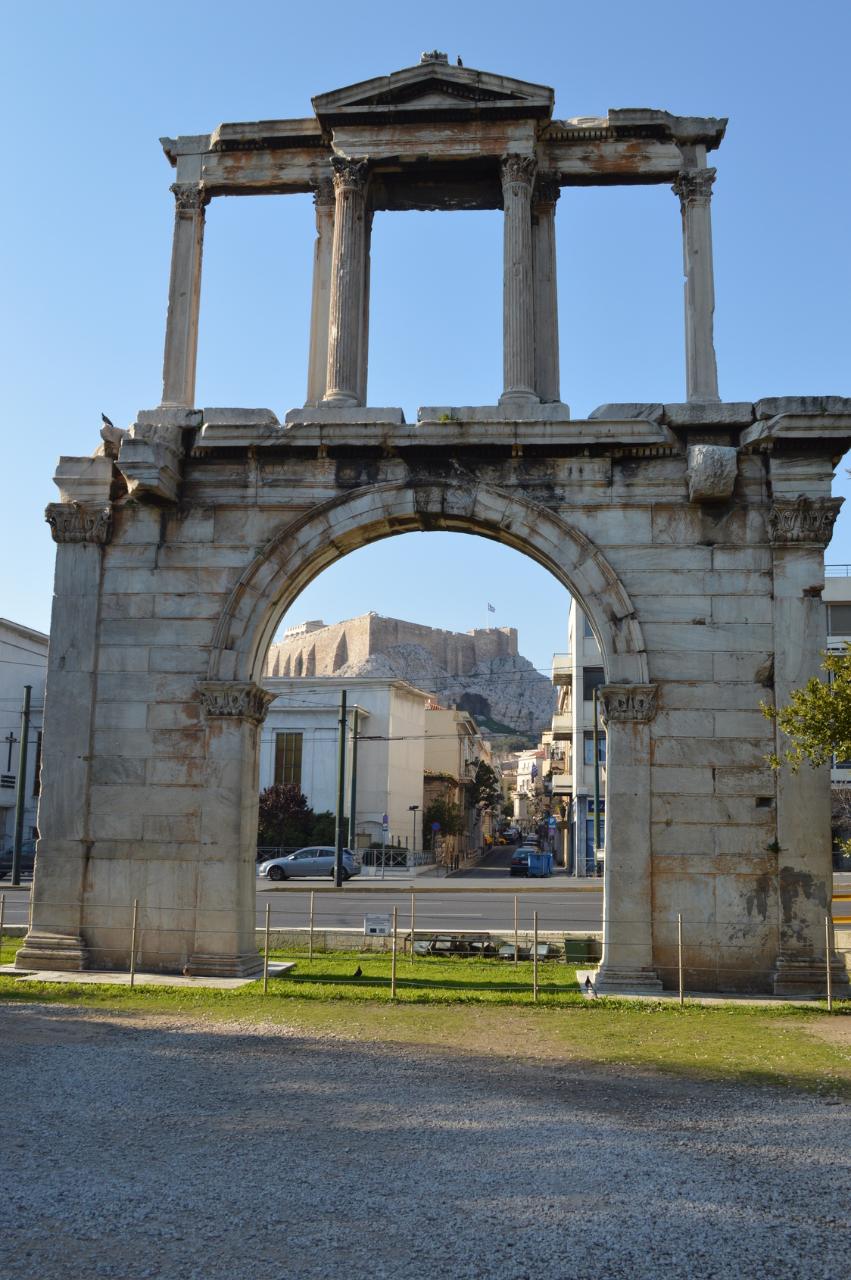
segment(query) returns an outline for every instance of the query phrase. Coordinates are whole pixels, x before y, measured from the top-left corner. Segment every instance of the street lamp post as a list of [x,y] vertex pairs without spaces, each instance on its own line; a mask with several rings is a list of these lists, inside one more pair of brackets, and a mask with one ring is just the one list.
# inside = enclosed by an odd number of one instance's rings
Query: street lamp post
[[414,853],[416,845],[416,816],[420,806],[415,804],[408,806],[410,812],[412,812],[412,854]]

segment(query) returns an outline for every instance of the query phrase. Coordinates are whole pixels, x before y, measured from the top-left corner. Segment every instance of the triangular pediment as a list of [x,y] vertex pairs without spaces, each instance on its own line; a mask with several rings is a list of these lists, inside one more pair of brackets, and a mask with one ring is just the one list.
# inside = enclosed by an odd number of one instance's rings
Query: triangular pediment
[[312,100],[317,117],[322,123],[331,125],[344,120],[414,119],[447,114],[455,118],[468,114],[550,117],[555,96],[549,87],[439,61],[430,60],[389,75],[361,82],[319,95]]

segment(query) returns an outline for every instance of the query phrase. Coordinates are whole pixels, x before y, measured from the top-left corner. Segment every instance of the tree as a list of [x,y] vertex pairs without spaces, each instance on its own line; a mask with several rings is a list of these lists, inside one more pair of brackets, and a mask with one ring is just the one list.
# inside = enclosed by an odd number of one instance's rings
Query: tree
[[769,758],[773,767],[779,768],[785,761],[795,773],[805,761],[814,767],[826,764],[834,754],[841,759],[851,758],[851,644],[844,653],[825,654],[822,668],[828,675],[828,682],[813,676],[801,689],[794,690],[787,706],[776,708],[761,704],[762,714],[774,721],[791,745]]
[[297,846],[334,843],[335,817],[331,812],[316,814],[309,805],[306,797],[294,783],[270,786],[261,793],[259,803],[258,846]]
[[493,768],[484,761],[479,759],[471,786],[471,796],[473,804],[489,809],[495,808],[502,802],[502,791],[499,777]]
[[427,834],[431,831],[434,822],[440,823],[439,834],[443,836],[456,836],[462,834],[464,830],[463,811],[460,805],[454,804],[445,799],[435,799],[423,810],[423,832]]

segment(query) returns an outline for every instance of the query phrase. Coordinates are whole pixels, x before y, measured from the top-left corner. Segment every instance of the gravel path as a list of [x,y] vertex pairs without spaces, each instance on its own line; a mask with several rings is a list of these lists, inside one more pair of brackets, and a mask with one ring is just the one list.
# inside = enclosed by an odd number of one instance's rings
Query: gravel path
[[6,1280],[260,1280],[592,1280],[694,1277],[831,1280],[848,1274],[851,1107],[764,1089],[692,1083],[587,1066],[523,1063],[300,1035],[276,1028],[109,1016],[35,1005],[0,1009],[0,1214],[0,1275]]

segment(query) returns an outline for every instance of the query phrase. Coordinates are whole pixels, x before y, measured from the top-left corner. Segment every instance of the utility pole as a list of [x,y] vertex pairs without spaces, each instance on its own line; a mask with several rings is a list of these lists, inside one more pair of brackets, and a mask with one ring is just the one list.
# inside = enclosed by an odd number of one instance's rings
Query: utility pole
[[342,690],[341,694],[338,745],[338,791],[335,836],[335,886],[339,888],[343,882],[343,877],[344,817],[346,770],[347,703],[346,691]]
[[350,808],[348,834],[348,847],[355,853],[356,827],[357,797],[358,736],[359,720],[359,708],[355,706],[352,712],[352,752],[350,790]]
[[16,886],[20,884],[21,866],[21,853],[26,786],[26,776],[30,711],[31,685],[25,685],[21,719],[21,727],[19,745],[18,770],[16,793],[15,825],[12,861],[12,885]]
[[417,812],[419,809],[419,805],[413,805],[407,806],[412,813],[413,826],[412,835],[412,853],[415,853],[416,841],[416,822]]
[[595,686],[592,693],[593,715],[593,757],[594,779],[594,838],[595,866],[594,873],[596,874],[596,863],[599,856],[600,844],[600,781],[599,758],[598,688]]

